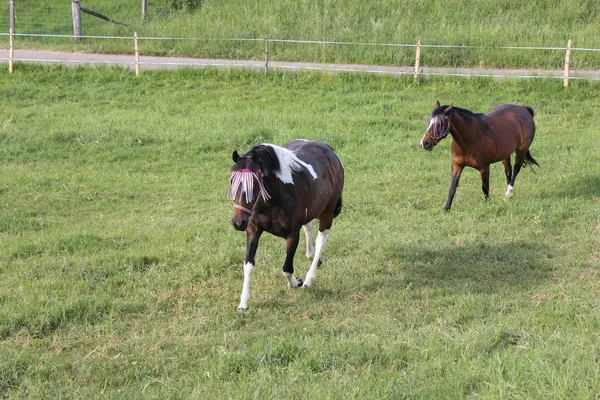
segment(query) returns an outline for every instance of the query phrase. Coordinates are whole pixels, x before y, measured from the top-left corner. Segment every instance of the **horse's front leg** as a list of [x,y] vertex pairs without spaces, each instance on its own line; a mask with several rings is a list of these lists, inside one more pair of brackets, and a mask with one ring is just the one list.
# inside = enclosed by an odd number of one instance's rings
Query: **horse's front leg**
[[253,229],[249,226],[246,232],[247,232],[247,249],[245,261],[243,269],[244,271],[244,275],[242,291],[239,305],[237,309],[239,311],[248,311],[248,306],[247,304],[250,298],[250,283],[255,263],[255,256],[257,249],[259,239],[263,231]]
[[502,161],[505,171],[507,187],[510,184],[512,175],[512,168],[510,155],[509,157],[503,160]]
[[293,263],[295,254],[298,246],[299,240],[299,227],[298,230],[287,238],[287,249],[286,258],[285,262],[283,266],[283,274],[286,278],[288,282],[288,286],[291,288],[301,287],[303,283],[302,279],[293,276],[294,268]]
[[457,189],[462,171],[464,167],[453,163],[452,166],[452,179],[447,201],[445,208],[445,211],[449,211],[451,207],[452,202]]

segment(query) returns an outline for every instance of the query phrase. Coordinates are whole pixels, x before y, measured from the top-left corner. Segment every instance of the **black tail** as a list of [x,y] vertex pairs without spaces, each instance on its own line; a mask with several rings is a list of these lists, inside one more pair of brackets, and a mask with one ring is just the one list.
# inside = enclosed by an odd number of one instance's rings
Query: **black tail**
[[525,166],[530,166],[532,169],[533,171],[533,165],[535,165],[539,167],[539,165],[536,160],[532,157],[529,151],[527,151],[523,164]]
[[534,111],[531,107],[527,106],[525,106],[525,107],[529,113],[530,113],[532,118],[534,117]]
[[341,195],[336,205],[336,207],[334,211],[333,218],[337,217],[341,212],[342,208],[342,197]]

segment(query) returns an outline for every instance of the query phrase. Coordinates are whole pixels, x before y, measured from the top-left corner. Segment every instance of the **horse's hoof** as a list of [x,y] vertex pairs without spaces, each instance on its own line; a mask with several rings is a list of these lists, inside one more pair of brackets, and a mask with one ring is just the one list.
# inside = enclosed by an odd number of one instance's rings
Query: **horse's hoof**
[[514,195],[514,187],[508,186],[507,190],[505,194],[506,197],[508,198],[512,198]]
[[248,307],[239,307],[235,310],[239,313],[244,313],[248,311]]
[[297,286],[295,287],[302,287],[303,285],[303,280],[300,278],[296,278],[297,282]]

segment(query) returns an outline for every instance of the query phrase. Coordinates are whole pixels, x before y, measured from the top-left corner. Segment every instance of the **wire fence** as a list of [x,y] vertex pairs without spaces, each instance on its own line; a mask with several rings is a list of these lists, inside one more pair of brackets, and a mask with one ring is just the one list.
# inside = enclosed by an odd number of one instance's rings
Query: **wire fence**
[[[573,53],[577,53],[577,59],[587,59],[600,60],[600,48],[572,47],[570,41],[565,40],[565,46],[490,46],[423,43],[384,43],[352,41],[302,40],[271,38],[206,37],[153,34],[152,24],[144,24],[140,2],[117,2],[106,0],[89,1],[86,5],[94,8],[94,12],[105,18],[87,14],[82,15],[85,34],[74,32],[73,11],[71,7],[49,1],[19,0],[19,7],[14,7],[15,0],[11,0],[11,7],[0,7],[0,19],[12,9],[14,15],[7,15],[5,21],[15,19],[13,34],[0,31],[0,37],[9,36],[10,53],[0,58],[12,65],[13,61],[31,62],[42,61],[34,56],[18,56],[22,50],[45,49],[124,55],[128,54],[129,58],[123,59],[119,57],[78,60],[62,58],[53,60],[45,56],[43,61],[48,62],[125,65],[139,72],[143,68],[189,66],[245,67],[271,69],[305,69],[338,72],[358,72],[421,76],[439,75],[460,76],[539,78],[563,79],[566,86],[569,79],[600,80],[600,73],[592,70],[573,70]],[[174,0],[152,0],[145,17],[159,22],[179,11],[173,9]],[[140,27],[150,33],[140,35],[134,40],[131,30]],[[527,60],[521,65],[510,60],[513,54],[519,54],[518,60]],[[530,68],[537,60],[551,68]],[[515,66],[521,68],[508,73],[505,69]],[[299,46],[310,47],[312,51],[298,50]],[[79,4],[79,0],[72,0],[73,4]],[[474,65],[472,60],[482,60]]]

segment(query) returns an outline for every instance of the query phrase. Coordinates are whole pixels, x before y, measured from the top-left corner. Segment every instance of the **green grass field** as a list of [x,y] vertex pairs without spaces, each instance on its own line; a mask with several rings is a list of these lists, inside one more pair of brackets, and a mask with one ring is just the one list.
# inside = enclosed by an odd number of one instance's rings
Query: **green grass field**
[[[244,71],[205,71],[146,72],[138,78],[121,69],[71,69],[17,65],[15,74],[0,73],[0,396],[10,398],[373,398],[595,398],[600,392],[600,104],[599,84],[577,81],[565,90],[559,81],[455,79],[432,79],[414,84],[410,78],[380,78],[361,75],[272,74],[268,77]],[[295,138],[323,141],[335,147],[347,170],[343,210],[334,223],[314,287],[290,291],[281,273],[286,242],[264,234],[258,250],[249,313],[235,313],[241,289],[246,236],[230,227],[232,208],[226,197],[232,150],[245,151],[255,144],[269,142],[282,145]],[[418,144],[436,100],[481,112],[506,101],[534,108],[538,132],[530,151],[541,165],[536,174],[525,168],[518,177],[513,200],[506,199],[502,164],[492,166],[490,200],[484,201],[478,171],[465,170],[450,214],[442,212],[450,183],[450,140],[445,140],[431,154],[420,149]],[[303,278],[310,264],[299,250],[296,271]]]
[[[421,66],[510,68],[525,67],[563,70],[567,40],[573,39],[573,47],[600,49],[600,9],[594,1],[570,0],[531,0],[527,2],[508,0],[481,0],[476,2],[465,0],[437,1],[429,0],[407,1],[319,0],[300,1],[292,0],[262,1],[228,0],[204,0],[201,7],[194,11],[175,11],[170,6],[172,0],[152,0],[148,2],[148,18],[141,20],[141,2],[113,0],[82,0],[81,6],[101,13],[127,25],[112,24],[86,14],[82,15],[83,34],[89,36],[120,36],[132,37],[135,30],[141,37],[180,38],[185,40],[141,40],[141,55],[160,55],[244,59],[264,59],[264,45],[263,41],[227,40],[222,39],[249,39],[310,40],[378,44],[416,44],[420,37],[424,44],[432,45],[475,46],[484,48],[422,48]],[[415,47],[270,42],[269,52],[271,60],[371,64],[405,66],[415,64]],[[32,33],[72,35],[71,4],[62,0],[48,0],[41,2],[17,3],[17,33]],[[85,39],[83,44],[74,46],[72,38],[17,37],[17,48],[39,48],[59,50],[133,54],[133,39]],[[572,51],[571,69],[598,69],[600,65],[600,52],[596,51]],[[559,50],[530,50],[497,49],[503,46],[536,47],[561,47]],[[8,4],[0,9],[0,19],[6,22],[4,32],[8,32]],[[8,38],[4,36],[4,44],[8,47]]]

